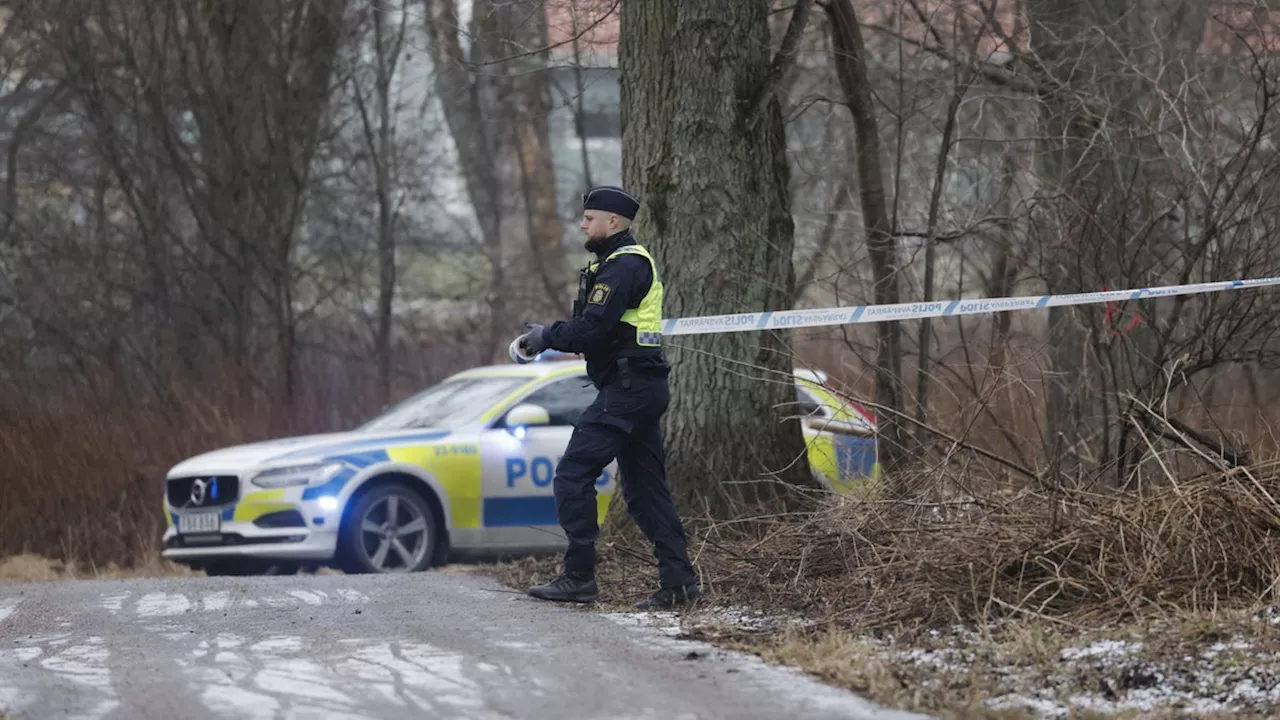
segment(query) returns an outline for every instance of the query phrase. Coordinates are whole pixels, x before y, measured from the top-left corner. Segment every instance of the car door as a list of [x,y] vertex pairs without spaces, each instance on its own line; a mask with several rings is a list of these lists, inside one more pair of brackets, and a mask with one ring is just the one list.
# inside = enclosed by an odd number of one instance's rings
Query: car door
[[[585,375],[574,375],[553,380],[531,392],[515,404],[535,404],[547,410],[550,421],[546,426],[509,427],[504,414],[482,437],[483,524],[486,545],[514,550],[558,549],[564,545],[564,534],[559,525],[552,483],[557,465],[564,452],[579,416],[596,397],[597,392]],[[606,502],[615,483],[616,465],[614,460],[605,470],[595,485],[602,497],[597,503]]]

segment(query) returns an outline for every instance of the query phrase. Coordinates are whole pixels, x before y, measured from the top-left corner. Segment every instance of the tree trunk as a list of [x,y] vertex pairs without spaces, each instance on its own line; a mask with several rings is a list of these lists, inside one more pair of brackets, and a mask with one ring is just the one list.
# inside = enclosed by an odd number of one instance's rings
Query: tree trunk
[[[782,111],[771,84],[767,0],[681,0],[681,2],[622,3],[619,53],[621,73],[624,183],[644,204],[634,227],[638,239],[656,252],[666,290],[665,317],[789,309],[794,301],[793,236]],[[685,511],[721,513],[744,501],[777,508],[798,505],[795,486],[814,487],[798,420],[784,418],[797,399],[786,333],[735,332],[672,338],[666,347],[673,365],[671,406],[666,418],[669,478]]]
[[[490,311],[488,351],[495,352],[505,331],[520,329],[519,325],[506,316],[506,288],[501,236],[503,211],[499,173],[499,151],[493,118],[484,111],[492,97],[493,84],[487,73],[479,73],[473,78],[467,68],[468,59],[461,47],[459,19],[455,0],[427,0],[425,18],[437,92],[457,151],[460,168],[479,224],[481,249],[488,256],[490,264],[489,292],[486,298]],[[474,32],[471,39],[471,58],[482,57],[494,42],[495,26],[492,3],[486,0],[476,0],[473,4]]]
[[[967,85],[957,82],[947,109],[932,187],[926,226],[926,250],[922,303],[933,302],[934,294],[938,215],[943,189],[947,176],[947,168],[952,148],[954,131],[960,106],[967,91]],[[915,416],[921,427],[917,444],[923,446],[925,437],[923,426],[928,420],[930,378],[932,319],[927,317],[920,320],[918,338],[919,354]]]
[[[1090,239],[1091,228],[1108,226],[1107,213],[1119,202],[1116,212],[1132,212],[1121,195],[1126,188],[1107,186],[1113,176],[1126,177],[1126,171],[1112,169],[1133,160],[1123,148],[1124,105],[1133,105],[1136,93],[1123,56],[1128,24],[1133,21],[1126,0],[1101,0],[1086,7],[1074,0],[1033,0],[1028,4],[1031,44],[1042,79],[1039,85],[1041,138],[1036,167],[1042,193],[1050,198],[1032,226],[1043,261],[1048,294],[1094,291],[1100,283],[1090,264],[1104,253],[1115,249]],[[1043,450],[1045,463],[1054,482],[1079,482],[1089,470],[1085,460],[1094,437],[1105,432],[1103,369],[1090,335],[1088,316],[1096,307],[1050,307],[1049,314],[1050,369],[1046,381],[1047,412]],[[1101,142],[1096,139],[1102,127],[1112,134]],[[1106,446],[1094,456],[1106,457]]]
[[[991,244],[990,270],[986,283],[985,292],[988,297],[1011,297],[1023,264],[1022,259],[1016,248],[1017,234],[1013,220],[1016,203],[1015,194],[1019,186],[1018,175],[1024,172],[1019,161],[1019,151],[1013,147],[1006,147],[1002,161],[998,213],[1004,219],[998,222]],[[991,319],[992,327],[987,374],[991,385],[1002,388],[993,395],[992,401],[996,406],[996,415],[1001,418],[1011,418],[1016,400],[1014,392],[1015,383],[1008,382],[1005,377],[1013,317],[1013,312],[994,313]],[[1010,426],[1001,427],[1012,447],[1019,446]]]
[[567,258],[564,246],[564,227],[559,213],[554,158],[552,154],[549,119],[551,112],[548,40],[546,11],[540,2],[529,6],[507,5],[502,7],[503,20],[501,36],[507,39],[502,48],[504,57],[517,57],[508,69],[510,105],[517,109],[510,122],[515,152],[519,163],[530,246],[534,267],[544,295],[534,308],[545,307],[548,313],[563,312],[566,295],[569,291]]
[[372,2],[370,8],[373,24],[373,80],[377,114],[371,114],[358,78],[354,82],[354,94],[363,124],[365,141],[374,167],[375,192],[378,208],[377,250],[379,275],[375,343],[379,403],[386,406],[391,400],[393,304],[397,281],[396,234],[398,211],[392,197],[397,181],[394,134],[395,120],[391,87],[405,39],[407,13],[401,11],[399,25],[388,27],[385,7]]
[[[882,166],[883,153],[866,65],[866,55],[860,28],[851,0],[833,0],[826,5],[838,77],[855,125],[857,152],[857,175],[869,258],[874,278],[873,300],[876,305],[900,303],[900,270],[896,241],[891,231]],[[876,400],[882,410],[877,415],[880,464],[892,490],[900,494],[908,489],[895,484],[895,473],[905,461],[904,436],[898,414],[904,410],[902,371],[901,329],[899,321],[877,322]]]

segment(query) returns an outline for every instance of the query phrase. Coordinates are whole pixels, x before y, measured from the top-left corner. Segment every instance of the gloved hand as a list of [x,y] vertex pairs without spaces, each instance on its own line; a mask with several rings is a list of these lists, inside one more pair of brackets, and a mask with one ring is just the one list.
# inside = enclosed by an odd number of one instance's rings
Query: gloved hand
[[525,323],[526,328],[530,330],[518,339],[521,348],[525,354],[531,357],[536,356],[548,347],[543,338],[544,326],[536,323]]
[[532,362],[534,358],[524,353],[522,344],[526,338],[526,334],[522,334],[513,340],[509,346],[509,356],[514,363],[521,364],[526,364]]

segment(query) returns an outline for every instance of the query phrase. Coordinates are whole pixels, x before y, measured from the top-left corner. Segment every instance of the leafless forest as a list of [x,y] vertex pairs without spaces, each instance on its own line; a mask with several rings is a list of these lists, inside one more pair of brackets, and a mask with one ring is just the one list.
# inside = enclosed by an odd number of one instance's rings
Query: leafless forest
[[[682,0],[678,3],[601,0],[7,0],[0,44],[0,374],[0,556],[24,551],[99,565],[153,560],[161,533],[162,473],[182,457],[234,442],[348,427],[428,383],[472,365],[499,361],[524,321],[563,317],[584,255],[577,229],[580,193],[592,184],[625,183],[646,201],[636,232],[665,266],[669,316],[1116,289],[1280,275],[1280,69],[1273,15],[1265,2],[1181,0]],[[668,420],[673,482],[692,523],[715,536],[714,520],[788,506],[799,519],[779,531],[767,559],[724,556],[726,584],[745,562],[799,598],[830,573],[916,590],[885,614],[959,614],[956,587],[1038,612],[1266,595],[1279,567],[1280,485],[1272,426],[1280,313],[1274,290],[1255,290],[934,321],[890,322],[787,334],[738,333],[672,339],[674,401]],[[877,411],[885,486],[875,502],[814,507],[784,490],[806,478],[796,420],[785,416],[786,385],[768,380],[794,364],[817,368]]]

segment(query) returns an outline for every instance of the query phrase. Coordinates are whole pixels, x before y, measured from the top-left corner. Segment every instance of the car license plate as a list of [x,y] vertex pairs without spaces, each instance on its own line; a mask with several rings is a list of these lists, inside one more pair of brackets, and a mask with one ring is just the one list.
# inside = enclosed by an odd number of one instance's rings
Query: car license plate
[[203,513],[180,516],[179,531],[184,534],[217,533],[221,530],[221,513]]

